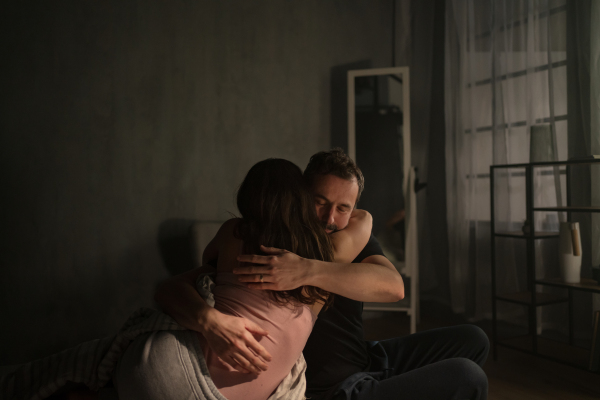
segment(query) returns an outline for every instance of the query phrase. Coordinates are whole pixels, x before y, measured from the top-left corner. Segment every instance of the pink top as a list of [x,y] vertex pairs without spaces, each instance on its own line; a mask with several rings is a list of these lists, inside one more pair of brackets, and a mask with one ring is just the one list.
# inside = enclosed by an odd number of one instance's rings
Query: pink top
[[270,333],[267,337],[255,336],[259,342],[272,356],[272,361],[267,363],[269,369],[258,375],[238,372],[222,362],[208,346],[200,335],[202,346],[211,377],[219,390],[228,400],[265,400],[272,394],[282,380],[288,375],[301,353],[311,332],[317,317],[308,306],[302,304],[281,306],[274,302],[269,292],[248,288],[237,280],[237,276],[228,272],[217,273],[216,286],[213,291],[215,298],[215,308],[225,314],[243,317],[255,323]]

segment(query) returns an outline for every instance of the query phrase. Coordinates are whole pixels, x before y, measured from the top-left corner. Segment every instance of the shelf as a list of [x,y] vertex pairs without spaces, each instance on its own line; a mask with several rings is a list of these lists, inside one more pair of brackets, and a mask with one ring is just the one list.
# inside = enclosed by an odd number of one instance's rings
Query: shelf
[[[551,360],[569,364],[575,367],[589,370],[589,364],[590,350],[570,345],[569,344],[538,336],[537,339],[537,355]],[[520,337],[507,338],[498,340],[497,344],[506,347],[528,352],[533,354],[533,337],[530,335],[518,336]]]
[[561,212],[600,212],[600,206],[563,206],[561,207],[534,207],[532,211],[540,211]]
[[600,293],[600,286],[595,280],[591,279],[582,279],[580,283],[567,283],[559,278],[553,278],[551,279],[546,279],[536,280],[535,283],[538,284],[546,285],[564,288],[573,289],[597,293]]
[[[509,231],[507,232],[496,232],[494,235],[498,237],[502,237],[517,238],[526,239],[530,237],[521,231]],[[534,239],[555,238],[559,236],[559,232],[535,232]]]
[[[532,304],[531,300],[531,292],[518,292],[514,293],[499,295],[498,294],[495,299],[514,303],[530,306]],[[536,293],[536,306],[540,306],[559,303],[568,301],[567,297],[559,295],[546,293]]]
[[[535,205],[539,190],[535,181],[541,176],[552,176],[557,172],[561,175],[558,183],[562,186],[566,182],[566,198],[571,199],[571,187],[575,183],[579,186],[579,182],[572,182],[572,178],[578,173],[589,171],[600,166],[600,159],[587,158],[573,160],[497,165],[490,166],[490,201],[492,236],[491,241],[491,263],[493,296],[492,300],[493,308],[492,322],[493,326],[493,357],[498,358],[497,346],[508,347],[565,364],[588,370],[590,353],[588,349],[575,347],[564,342],[548,339],[555,333],[548,331],[543,337],[535,334],[540,322],[536,307],[562,303],[568,314],[563,319],[568,328],[568,343],[577,343],[575,337],[577,333],[574,313],[573,290],[591,293],[600,293],[600,284],[593,279],[584,279],[578,283],[566,283],[560,279],[537,279],[536,271],[537,251],[533,240],[559,237],[559,233],[546,231],[555,227],[533,224],[536,218],[540,216],[539,212],[560,213],[582,213],[587,214],[600,213],[600,204],[596,202],[577,201],[573,204],[567,200],[565,204],[550,202],[552,195],[545,196],[550,201]],[[526,239],[526,266],[518,269],[527,277],[525,287],[530,291],[497,295],[497,276],[496,253],[500,250],[495,246],[506,243],[495,239],[497,237]],[[525,209],[527,218],[531,224],[531,234],[525,234],[519,230],[519,225],[507,225],[507,220],[501,225],[496,226],[496,178],[502,178],[506,176],[519,177],[519,183],[524,178]],[[519,328],[518,332],[522,333],[529,332],[529,335],[503,339],[498,339],[498,320],[496,306],[503,305],[497,302],[506,302],[520,305],[527,308],[527,331]],[[550,290],[558,293],[545,293],[542,286],[561,288],[561,290]],[[546,230],[536,231],[535,226],[545,226]],[[548,244],[553,246],[558,243],[552,242]]]
[[524,168],[529,166],[534,167],[549,167],[556,166],[579,165],[589,165],[593,164],[600,163],[600,159],[579,159],[577,160],[571,160],[548,162],[522,163],[520,164],[510,164],[494,165],[490,167],[495,168]]

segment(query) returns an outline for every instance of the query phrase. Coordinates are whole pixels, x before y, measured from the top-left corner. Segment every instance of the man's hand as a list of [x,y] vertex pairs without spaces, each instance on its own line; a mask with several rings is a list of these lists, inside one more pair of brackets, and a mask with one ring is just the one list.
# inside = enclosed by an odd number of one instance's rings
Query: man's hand
[[227,315],[222,313],[212,308],[207,315],[205,323],[203,324],[202,333],[211,349],[215,352],[220,359],[240,372],[261,374],[259,373],[266,371],[268,367],[265,361],[271,361],[272,357],[256,340],[255,335],[263,336],[267,336],[269,333],[254,323],[244,318]]
[[274,290],[280,291],[287,290],[292,290],[305,285],[310,272],[311,261],[285,250],[269,247],[261,246],[261,250],[269,255],[265,256],[257,255],[242,255],[238,256],[237,260],[243,263],[254,264],[254,265],[236,267],[233,272],[238,275],[239,282],[246,282],[248,287],[253,289]]

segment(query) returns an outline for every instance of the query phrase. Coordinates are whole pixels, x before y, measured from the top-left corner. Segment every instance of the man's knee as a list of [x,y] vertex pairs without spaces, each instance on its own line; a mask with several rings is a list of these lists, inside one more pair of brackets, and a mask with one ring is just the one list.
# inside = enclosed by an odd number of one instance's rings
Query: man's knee
[[485,383],[487,387],[487,377],[485,373],[481,367],[476,363],[471,360],[464,358],[457,358],[450,360],[453,364],[453,368],[461,374],[466,380],[475,384]]
[[465,325],[466,333],[471,339],[472,342],[478,344],[482,348],[489,349],[490,344],[489,339],[486,333],[482,329],[477,326],[473,325]]
[[459,390],[466,391],[465,394],[469,394],[470,398],[482,399],[486,398],[488,389],[488,380],[486,375],[482,368],[477,363],[465,358],[458,358],[447,360],[448,370],[452,371],[453,380],[457,385]]
[[480,352],[480,360],[475,361],[482,367],[490,351],[490,340],[483,330],[479,326],[471,325],[472,329],[471,334],[473,337],[473,342],[476,343],[476,347]]
[[471,350],[472,354],[470,354],[468,358],[474,361],[481,366],[485,363],[490,349],[490,342],[488,337],[482,329],[474,325],[464,325],[460,326],[461,331],[460,335],[468,345]]

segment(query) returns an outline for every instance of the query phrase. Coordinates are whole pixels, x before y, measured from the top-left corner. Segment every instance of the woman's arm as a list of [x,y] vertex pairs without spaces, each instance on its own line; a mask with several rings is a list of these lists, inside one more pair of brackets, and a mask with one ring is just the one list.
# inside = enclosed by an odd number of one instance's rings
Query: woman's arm
[[[334,262],[327,262],[303,258],[289,251],[261,246],[261,250],[268,255],[239,255],[238,261],[254,265],[235,268],[233,272],[238,274],[241,282],[247,282],[249,288],[267,290],[290,290],[302,286],[315,286],[330,292],[359,301],[372,302],[394,302],[404,298],[404,286],[402,278],[394,266],[386,257],[379,255],[372,255],[357,263],[351,263],[365,247],[370,239],[372,224],[372,216],[364,210],[355,210],[346,228],[331,234],[334,250]],[[259,282],[257,278],[260,274],[271,275],[263,282]]]
[[[303,258],[286,250],[261,246],[261,250],[268,255],[239,255],[238,261],[254,265],[236,267],[233,272],[238,274],[241,282],[246,282],[249,288],[267,290],[290,290],[302,286],[315,286],[330,292],[359,301],[372,302],[394,302],[404,298],[404,286],[402,278],[392,263],[382,255],[372,255],[357,263],[351,263],[368,243],[371,231],[372,218],[367,211],[357,210],[346,229],[331,234],[335,247],[335,262],[328,262]],[[264,282],[260,282],[256,279],[261,273],[268,277]]]
[[330,238],[334,249],[334,262],[349,263],[353,261],[366,245],[370,237],[372,229],[372,217],[370,213],[365,210],[354,209],[348,223],[347,227],[331,234]]

